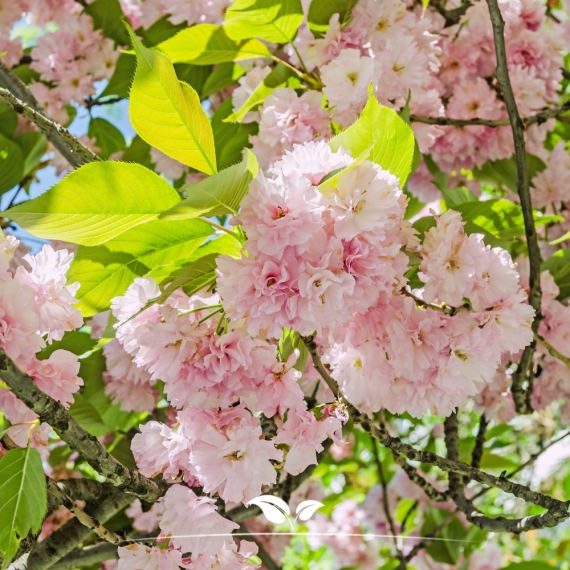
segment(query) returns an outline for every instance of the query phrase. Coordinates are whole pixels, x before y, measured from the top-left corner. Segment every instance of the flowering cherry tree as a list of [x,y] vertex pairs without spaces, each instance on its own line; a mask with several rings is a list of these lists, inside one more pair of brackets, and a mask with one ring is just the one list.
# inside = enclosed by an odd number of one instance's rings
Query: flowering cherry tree
[[[0,558],[1,569],[202,570],[295,569],[476,570],[568,568],[570,468],[551,459],[564,456],[570,408],[570,250],[566,248],[570,234],[570,4],[565,0],[0,0],[0,194],[3,200],[0,269]],[[50,167],[58,181],[38,197],[27,198]],[[128,100],[129,136],[120,115]]]

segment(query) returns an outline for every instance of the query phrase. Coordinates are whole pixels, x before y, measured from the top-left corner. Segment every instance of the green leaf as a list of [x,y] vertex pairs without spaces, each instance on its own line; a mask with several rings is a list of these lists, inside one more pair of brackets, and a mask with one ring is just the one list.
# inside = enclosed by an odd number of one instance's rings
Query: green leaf
[[448,209],[454,209],[458,206],[470,202],[477,202],[478,198],[471,193],[466,187],[459,187],[453,189],[443,188],[442,193]]
[[194,184],[186,184],[180,188],[187,193],[188,197],[160,215],[160,219],[173,220],[189,219],[204,216],[208,217],[226,214],[236,215],[241,201],[247,192],[249,184],[258,173],[258,165],[255,156],[250,150],[246,149],[242,162],[226,169],[213,176]]
[[125,150],[122,161],[127,163],[134,162],[142,165],[152,170],[152,165],[150,157],[150,145],[137,135],[133,139],[129,147]]
[[216,67],[206,80],[201,91],[201,98],[204,99],[211,95],[229,87],[237,83],[238,79],[244,75],[244,71],[242,67],[235,63],[230,62],[217,65]]
[[301,0],[235,0],[226,13],[226,18],[223,25],[228,36],[234,40],[242,40],[250,38],[259,38],[269,42],[285,44],[291,42],[296,35],[298,29],[304,18]]
[[560,289],[559,299],[562,300],[570,296],[570,249],[563,249],[557,251],[549,258],[543,262],[541,269],[544,271],[548,270],[552,275],[556,283]]
[[[505,186],[516,193],[517,191],[517,169],[514,155],[508,159],[487,162],[480,168],[477,167],[472,170],[475,177],[483,182]],[[545,163],[539,158],[527,152],[527,165],[530,181],[535,175],[546,167]]]
[[560,243],[569,239],[570,239],[570,231],[560,237],[548,243],[551,245],[556,245]]
[[156,220],[146,224],[133,228],[100,246],[94,247],[80,247],[71,265],[68,275],[69,282],[79,281],[81,285],[75,296],[79,301],[76,306],[84,316],[89,316],[108,309],[112,298],[123,294],[136,277],[146,275],[152,269],[171,264],[177,260],[188,258],[214,230],[208,223],[199,221],[179,222]]
[[133,54],[126,53],[121,53],[116,63],[114,72],[105,89],[97,99],[99,99],[114,95],[119,97],[126,98],[129,96],[129,90],[136,68],[136,60]]
[[[358,120],[330,141],[329,145],[334,152],[341,147],[351,152],[357,164],[363,160],[369,160],[376,163],[397,177],[403,187],[411,171],[414,154],[415,139],[411,129],[394,110],[380,105],[375,97],[371,94],[367,103]],[[334,185],[334,177],[326,183]]]
[[544,561],[536,560],[530,560],[523,562],[510,564],[502,568],[501,570],[551,570],[556,567],[551,565]]
[[23,64],[13,68],[12,67],[12,72],[16,75],[27,85],[33,82],[37,82],[41,81],[40,74],[35,70],[30,67],[30,64]]
[[17,551],[20,542],[30,531],[38,533],[47,510],[47,492],[41,457],[35,448],[12,448],[0,460],[0,550],[3,555],[2,569],[7,568]]
[[0,134],[0,194],[4,193],[18,184],[24,176],[24,160],[22,152],[19,146],[11,140]]
[[24,159],[24,168],[23,177],[24,177],[31,173],[38,165],[43,156],[47,151],[47,141],[44,135],[36,131],[32,131],[19,134],[14,140],[20,148]]
[[252,135],[257,134],[259,126],[256,122],[248,123],[228,123],[223,120],[232,113],[232,100],[231,97],[220,106],[212,118],[211,122],[215,140],[217,161],[220,169],[235,164],[242,159],[243,149],[252,147],[248,139]]
[[37,354],[37,358],[40,360],[46,360],[55,351],[61,349],[67,350],[79,356],[91,350],[97,341],[91,337],[88,333],[77,331],[67,331],[61,340],[53,342],[45,347],[42,351]]
[[17,127],[18,123],[18,117],[15,111],[11,107],[4,103],[0,101],[0,134],[8,138],[12,137]]
[[104,422],[96,407],[84,396],[80,394],[74,394],[74,401],[71,405],[69,411],[70,415],[87,431],[92,435],[98,437],[108,432],[110,428]]
[[89,137],[94,138],[97,146],[101,149],[100,157],[107,159],[113,154],[125,148],[126,144],[125,138],[119,129],[105,119],[101,118],[91,118],[89,124],[88,133]]
[[519,464],[503,456],[500,456],[489,452],[485,452],[482,457],[480,467],[483,469],[515,469]]
[[173,292],[182,287],[185,292],[189,297],[203,288],[214,283],[216,278],[216,263],[217,253],[212,253],[194,262],[180,273],[171,281],[167,278],[163,283],[165,284],[162,295],[154,301],[162,305],[168,299]]
[[486,442],[496,437],[499,437],[505,433],[513,431],[513,426],[506,424],[500,424],[491,428],[486,431],[485,436]]
[[505,240],[509,240],[524,235],[524,225],[522,211],[519,205],[504,199],[490,199],[492,200],[463,203],[457,206],[453,209],[461,213],[463,220],[472,222],[487,232],[500,239]]
[[199,94],[201,99],[205,99],[201,95],[204,85],[209,77],[212,73],[212,66],[201,66],[183,63],[178,63],[173,65],[179,80],[187,83]]
[[112,39],[118,45],[127,46],[129,42],[128,35],[122,22],[125,18],[120,5],[119,0],[96,0],[84,8],[84,12],[92,17],[94,28],[102,30],[105,36]]
[[179,24],[173,24],[169,21],[170,15],[166,14],[151,25],[147,30],[140,29],[136,31],[142,38],[146,45],[150,47],[155,46],[165,41],[187,27],[186,21]]
[[226,118],[224,122],[241,122],[248,112],[261,103],[277,88],[286,86],[289,78],[296,75],[291,69],[280,63],[263,79],[263,80],[255,89],[243,105],[237,110]]
[[22,227],[38,237],[49,239],[59,239],[83,245],[99,245],[135,226],[155,219],[160,211],[173,206],[179,201],[179,195],[163,178],[140,165],[115,162],[95,162],[84,165],[68,175],[41,196],[13,207],[2,215],[14,220]]
[[137,67],[131,90],[129,112],[132,125],[136,132],[147,142],[172,158],[207,174],[216,173],[216,161],[213,134],[208,118],[201,105],[199,97],[195,90],[186,83],[179,82],[172,64],[164,54],[144,47],[129,27],[133,45],[137,56]]
[[213,24],[206,23],[196,25],[181,31],[173,37],[158,45],[159,49],[174,63],[181,62],[191,63],[197,65],[205,65],[254,59],[261,57],[272,57],[266,45],[255,38],[245,42],[237,42],[229,38],[224,28]]
[[284,329],[279,344],[279,356],[281,361],[286,361],[295,349],[299,350],[299,356],[294,366],[295,369],[302,372],[305,368],[309,356],[309,352],[299,333],[291,329]]
[[339,22],[342,27],[348,23],[353,8],[356,4],[358,0],[312,0],[309,9],[307,18],[309,28],[313,33],[323,34],[328,30],[331,17],[338,12],[339,15]]

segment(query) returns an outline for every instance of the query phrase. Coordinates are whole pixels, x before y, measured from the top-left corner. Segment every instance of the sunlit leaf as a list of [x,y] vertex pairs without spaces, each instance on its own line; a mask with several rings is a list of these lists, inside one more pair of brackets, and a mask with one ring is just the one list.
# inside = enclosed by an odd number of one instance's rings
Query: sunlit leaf
[[86,164],[69,174],[41,196],[13,207],[2,215],[12,219],[31,233],[41,238],[62,240],[83,245],[99,245],[135,226],[155,219],[161,210],[175,205],[179,200],[179,195],[164,179],[141,165],[116,162],[96,162]]
[[244,42],[237,42],[229,38],[224,28],[214,24],[204,23],[187,28],[181,31],[173,37],[156,46],[174,63],[181,62],[191,63],[197,65],[206,65],[219,63],[240,61],[262,57],[271,57],[269,50],[263,43],[256,39],[251,39]]
[[137,58],[137,67],[130,94],[129,116],[134,129],[144,140],[170,157],[207,174],[213,174],[217,170],[213,135],[209,120],[201,105],[199,96],[191,86],[178,80],[173,65],[167,56],[158,51],[146,48],[128,28]]

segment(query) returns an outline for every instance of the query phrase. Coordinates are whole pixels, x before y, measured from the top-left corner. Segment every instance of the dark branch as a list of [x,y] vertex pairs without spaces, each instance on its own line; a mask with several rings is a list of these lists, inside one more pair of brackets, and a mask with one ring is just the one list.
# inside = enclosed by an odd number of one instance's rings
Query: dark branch
[[[72,551],[91,534],[90,529],[74,518],[53,533],[41,542],[37,543],[27,556],[25,568],[29,570],[46,570]],[[101,494],[86,503],[85,512],[104,524],[113,516],[132,502],[133,497],[122,492],[109,484],[102,484]]]
[[[530,287],[529,302],[535,311],[535,318],[532,326],[533,332],[537,334],[541,316],[541,303],[542,293],[540,280],[541,258],[533,216],[530,193],[524,134],[524,125],[520,117],[509,77],[504,36],[504,23],[497,0],[487,0],[493,29],[497,66],[496,74],[510,120],[514,143],[517,172],[517,190],[522,208],[529,259],[530,271],[529,277]],[[519,413],[532,413],[531,399],[533,378],[532,363],[536,344],[534,340],[524,351],[517,370],[513,375],[512,390],[516,408]],[[522,387],[527,382],[526,390]]]
[[338,386],[335,380],[330,375],[324,366],[318,354],[318,348],[315,341],[316,334],[306,337],[302,337],[302,339],[310,353],[312,358],[313,364],[315,368],[329,387],[336,398],[338,398],[339,392]]
[[436,2],[432,2],[431,5],[436,11],[444,17],[445,21],[445,27],[449,27],[459,23],[461,18],[472,5],[472,3],[468,0],[464,2],[457,7],[453,9],[447,10],[444,7],[445,1],[437,0]]
[[117,546],[110,543],[102,543],[91,546],[87,546],[81,549],[74,550],[50,567],[49,570],[74,570],[79,567],[85,567],[97,564],[104,561],[118,558]]
[[123,97],[115,96],[117,97],[112,97],[108,99],[100,99],[86,98],[84,102],[87,109],[91,109],[92,107],[99,106],[109,105],[117,103],[125,99]]
[[98,161],[99,157],[81,143],[63,127],[52,120],[48,115],[45,109],[38,102],[25,84],[7,67],[0,60],[0,82],[8,88],[0,90],[0,99],[11,107],[16,112],[37,125],[40,130],[69,163],[72,167],[76,168],[87,162]]
[[[410,115],[410,121],[433,125],[462,127],[471,126],[485,126],[495,128],[508,126],[511,124],[510,119],[505,119],[493,120],[480,118],[464,119],[457,119],[445,117],[427,117],[415,115]],[[570,100],[562,105],[555,107],[545,109],[534,115],[524,118],[519,119],[525,127],[534,124],[542,124],[548,120],[559,116],[566,112],[570,111]]]
[[14,393],[18,397],[45,422],[49,424],[63,441],[67,442],[71,448],[81,454],[96,471],[107,478],[113,485],[126,492],[149,502],[155,502],[163,493],[163,487],[142,475],[136,470],[129,470],[112,456],[100,442],[81,427],[61,404],[41,391],[30,376],[21,371],[2,349],[0,349],[0,377]]

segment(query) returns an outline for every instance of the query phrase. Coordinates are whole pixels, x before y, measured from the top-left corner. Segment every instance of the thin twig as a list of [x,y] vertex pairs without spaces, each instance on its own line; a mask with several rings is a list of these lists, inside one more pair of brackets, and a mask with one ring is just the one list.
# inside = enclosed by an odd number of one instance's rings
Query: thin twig
[[155,502],[163,493],[165,487],[145,477],[136,469],[130,470],[112,456],[100,442],[77,423],[63,405],[40,390],[32,378],[19,369],[15,363],[11,360],[4,350],[0,348],[0,377],[8,386],[16,396],[38,415],[41,421],[49,424],[63,441],[67,442],[71,448],[81,454],[93,469],[105,477],[114,485],[124,491],[149,502]]
[[335,380],[330,375],[324,366],[318,354],[318,348],[315,342],[316,334],[305,337],[301,337],[311,355],[314,366],[331,390],[336,399],[338,398],[339,392],[338,386]]
[[98,537],[107,542],[117,545],[124,543],[125,539],[117,534],[106,529],[102,524],[79,507],[75,503],[70,497],[66,495],[64,491],[58,487],[57,483],[52,479],[47,476],[47,490],[51,493],[70,511],[76,516],[77,520],[91,531],[95,533]]
[[19,114],[36,124],[46,137],[69,163],[72,167],[76,168],[87,162],[101,160],[98,156],[84,146],[63,127],[52,120],[27,87],[11,70],[0,61],[0,80],[8,89],[0,89],[0,100],[6,103]]
[[207,218],[203,217],[199,217],[198,219],[207,223],[213,227],[234,237],[239,240],[239,235],[235,232]]
[[560,352],[557,349],[541,336],[535,332],[534,336],[534,340],[541,343],[549,352],[553,356],[559,360],[563,363],[568,367],[570,367],[570,358],[564,355]]
[[[530,193],[524,134],[524,124],[520,117],[510,80],[508,69],[504,35],[504,23],[497,0],[487,0],[493,31],[497,64],[496,75],[508,113],[513,136],[517,174],[517,188],[523,215],[530,267],[529,276],[530,289],[529,302],[535,311],[535,316],[532,326],[533,333],[537,333],[541,317],[541,303],[542,293],[540,280],[541,264],[541,257],[534,220]],[[536,342],[534,341],[525,348],[518,368],[513,375],[512,391],[516,409],[520,413],[528,413],[532,412],[531,400],[533,376],[532,363]],[[526,391],[523,386],[527,382]]]
[[444,7],[441,0],[436,1],[431,3],[431,6],[440,14],[444,17],[445,21],[445,27],[449,27],[454,25],[458,23],[461,18],[472,5],[472,3],[468,0],[462,3],[457,7],[453,9],[447,10]]
[[87,98],[84,100],[86,108],[89,109],[96,106],[101,106],[114,104],[126,99],[123,97],[117,96],[102,100],[100,99]]
[[383,508],[390,530],[396,551],[400,554],[400,550],[398,545],[396,528],[390,510],[388,502],[388,490],[380,458],[380,450],[378,446],[378,441],[371,437],[370,438],[374,451],[374,458],[377,470],[379,482],[382,489],[382,498]]
[[[68,161],[74,167],[78,167],[85,163],[101,160],[98,156],[88,149],[66,129],[27,105],[16,97],[8,90],[0,88],[0,100],[8,105],[17,113],[36,124],[40,130],[46,137]],[[60,145],[63,142],[65,146]]]
[[[470,119],[459,119],[444,117],[428,117],[416,115],[410,115],[410,121],[426,124],[444,126],[466,127],[469,126],[484,126],[494,128],[509,126],[511,122],[509,118],[494,120],[475,117]],[[546,108],[539,112],[531,116],[520,119],[524,126],[528,126],[534,124],[542,124],[548,120],[559,116],[566,112],[570,111],[570,100],[562,105],[550,108]]]

